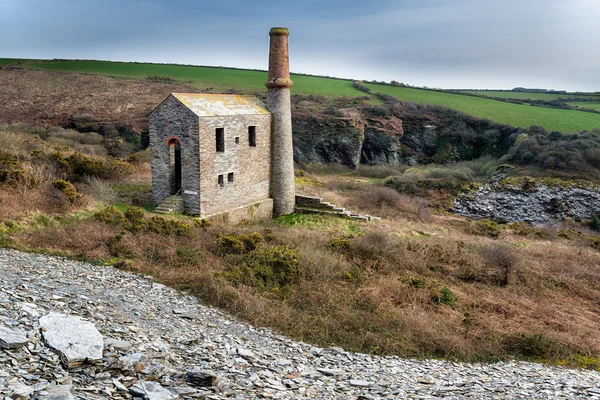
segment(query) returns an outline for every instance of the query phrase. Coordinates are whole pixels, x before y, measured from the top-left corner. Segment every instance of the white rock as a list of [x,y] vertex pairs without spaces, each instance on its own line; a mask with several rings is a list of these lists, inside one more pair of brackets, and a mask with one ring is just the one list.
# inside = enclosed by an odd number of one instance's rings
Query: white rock
[[80,317],[66,315],[54,312],[51,312],[39,319],[40,326],[44,340],[49,346],[58,352],[65,367],[70,368],[76,367],[86,361],[96,363],[102,360],[103,345],[103,340],[102,336],[91,322],[87,321]]
[[16,382],[16,383],[9,384],[9,388],[11,391],[10,397],[14,400],[24,400],[28,399],[30,395],[34,392],[33,388],[27,385],[20,383]]
[[149,381],[141,381],[131,386],[129,390],[133,395],[142,397],[146,400],[164,400],[175,399],[179,397],[179,396],[173,393],[159,384],[155,382]]
[[17,330],[13,330],[2,326],[0,326],[0,348],[9,349],[17,349],[25,345],[28,341],[25,332]]
[[71,393],[72,385],[55,385],[47,388],[37,396],[37,399],[42,400],[74,400],[77,398]]
[[360,387],[369,387],[373,384],[371,382],[363,380],[350,380],[349,382],[351,386]]
[[244,358],[255,358],[255,354],[250,350],[243,348],[238,347],[237,350],[238,355],[239,355]]

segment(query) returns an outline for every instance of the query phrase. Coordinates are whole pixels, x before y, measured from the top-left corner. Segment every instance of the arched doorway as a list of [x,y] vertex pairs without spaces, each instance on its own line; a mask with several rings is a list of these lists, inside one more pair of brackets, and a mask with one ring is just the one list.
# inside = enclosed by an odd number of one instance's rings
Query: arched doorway
[[171,138],[167,143],[169,150],[169,157],[170,177],[169,181],[170,185],[170,194],[174,195],[181,191],[182,185],[182,177],[181,142],[176,138]]

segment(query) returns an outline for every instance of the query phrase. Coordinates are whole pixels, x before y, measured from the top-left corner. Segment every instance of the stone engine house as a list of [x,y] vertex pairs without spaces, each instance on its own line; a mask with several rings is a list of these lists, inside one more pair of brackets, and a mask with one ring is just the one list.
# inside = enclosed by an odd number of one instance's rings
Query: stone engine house
[[223,214],[231,222],[247,219],[260,219],[293,213],[295,209],[295,200],[290,89],[293,84],[289,72],[288,41],[289,31],[285,28],[272,28],[270,32],[269,65],[267,86],[267,106],[254,97],[238,95],[172,93],[149,115],[149,129],[153,196],[161,211],[180,211],[205,218]]
[[181,195],[181,211],[205,217],[230,211],[236,208],[263,203],[263,208],[272,209],[270,194],[271,122],[271,114],[265,105],[253,96],[209,94],[185,94],[173,93],[149,116],[152,172],[152,183],[155,199],[159,204],[170,196]]

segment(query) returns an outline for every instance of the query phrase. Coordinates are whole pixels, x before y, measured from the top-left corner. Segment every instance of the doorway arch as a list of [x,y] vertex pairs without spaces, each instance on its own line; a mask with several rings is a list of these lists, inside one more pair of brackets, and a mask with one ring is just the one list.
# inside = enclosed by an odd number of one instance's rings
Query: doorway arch
[[172,136],[167,139],[166,144],[169,150],[169,178],[170,194],[174,195],[180,192],[182,188],[182,159],[181,154],[182,144],[180,139]]

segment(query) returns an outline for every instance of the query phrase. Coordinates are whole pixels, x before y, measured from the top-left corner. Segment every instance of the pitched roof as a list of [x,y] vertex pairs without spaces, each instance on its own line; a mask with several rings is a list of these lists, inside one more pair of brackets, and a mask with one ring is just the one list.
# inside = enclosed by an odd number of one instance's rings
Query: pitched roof
[[242,95],[208,94],[182,93],[172,93],[171,95],[200,117],[210,116],[243,115],[270,114],[266,106],[254,96]]

